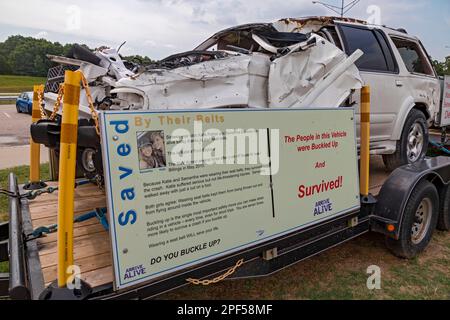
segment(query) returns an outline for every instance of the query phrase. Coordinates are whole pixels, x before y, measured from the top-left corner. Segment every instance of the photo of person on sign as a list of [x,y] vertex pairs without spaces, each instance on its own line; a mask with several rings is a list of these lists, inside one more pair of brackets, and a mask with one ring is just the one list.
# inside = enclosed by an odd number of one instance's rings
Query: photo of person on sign
[[166,167],[165,144],[163,131],[151,131],[147,132],[138,134],[139,163],[140,170],[152,169],[157,168],[162,168]]

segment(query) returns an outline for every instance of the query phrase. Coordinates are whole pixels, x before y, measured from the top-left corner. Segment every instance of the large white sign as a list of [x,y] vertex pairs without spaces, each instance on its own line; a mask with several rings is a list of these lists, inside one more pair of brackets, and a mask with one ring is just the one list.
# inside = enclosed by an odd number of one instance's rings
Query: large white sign
[[123,288],[154,279],[282,236],[359,209],[359,193],[357,159],[353,109],[313,110],[232,110],[151,112],[102,112],[102,143],[114,264],[115,288]]

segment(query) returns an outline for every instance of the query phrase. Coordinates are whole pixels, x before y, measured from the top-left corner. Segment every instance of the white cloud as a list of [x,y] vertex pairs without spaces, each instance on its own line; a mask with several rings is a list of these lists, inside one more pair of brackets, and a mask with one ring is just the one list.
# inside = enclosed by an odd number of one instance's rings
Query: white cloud
[[[147,55],[153,58],[161,58],[175,52],[190,50],[217,31],[234,25],[253,22],[270,22],[280,18],[316,15],[329,15],[333,13],[319,5],[312,4],[311,0],[199,0],[131,0],[127,1],[87,0],[22,0],[20,7],[15,1],[0,1],[0,24],[8,25],[12,28],[24,28],[34,30],[30,35],[46,30],[45,37],[54,41],[69,42],[82,42],[94,46],[106,45],[117,46],[126,40],[127,44],[121,52],[129,52],[131,47],[137,49],[134,53]],[[362,0],[348,15],[366,20],[368,16],[366,10],[369,5],[376,4],[381,8],[381,22],[396,27],[408,27],[421,19],[419,12],[430,5],[430,0],[419,0],[415,1],[405,0],[394,1],[388,0]]]
[[39,39],[43,39],[47,38],[48,34],[49,33],[45,31],[41,31],[39,32],[32,37]]
[[[78,0],[75,7],[71,1],[41,0],[23,0],[20,6],[11,1],[0,1],[0,11],[9,13],[0,17],[0,23],[16,27],[27,28],[39,30],[47,30],[54,36],[58,34],[73,38],[73,42],[92,42],[116,46],[125,40],[145,54],[158,58],[176,51],[190,50],[209,36],[219,30],[237,24],[260,21],[271,21],[281,17],[299,15],[303,12],[311,14],[315,10],[322,14],[325,10],[315,8],[309,0],[286,0],[281,6],[277,0],[262,1],[250,0],[228,0],[218,1],[184,0],[161,0],[147,1],[143,0],[117,1],[106,1]],[[66,28],[75,24],[78,28]],[[75,8],[80,8],[78,17]]]

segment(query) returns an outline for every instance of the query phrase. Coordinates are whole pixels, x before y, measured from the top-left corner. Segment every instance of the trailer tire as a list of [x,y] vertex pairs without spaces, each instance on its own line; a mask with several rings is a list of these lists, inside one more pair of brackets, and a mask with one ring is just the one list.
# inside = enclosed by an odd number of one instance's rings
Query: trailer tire
[[400,258],[411,259],[415,257],[425,249],[431,240],[432,236],[437,224],[439,205],[439,196],[436,187],[428,181],[424,180],[417,185],[412,192],[407,205],[404,211],[400,227],[400,232],[398,240],[388,237],[386,239],[386,244],[392,253]]
[[440,194],[440,204],[441,202],[439,213],[438,221],[437,225],[437,229],[443,231],[450,231],[450,185],[447,186],[441,189]]
[[[412,109],[408,116],[404,125],[401,137],[399,141],[397,141],[396,152],[393,154],[387,155],[383,155],[383,161],[387,170],[392,171],[399,167],[419,161],[425,157],[429,141],[428,133],[429,135],[428,127],[424,113],[416,109]],[[409,156],[412,146],[416,147],[421,146],[420,152],[416,151],[414,157],[410,158]],[[420,134],[421,138],[417,139]],[[417,131],[417,135],[413,133]]]

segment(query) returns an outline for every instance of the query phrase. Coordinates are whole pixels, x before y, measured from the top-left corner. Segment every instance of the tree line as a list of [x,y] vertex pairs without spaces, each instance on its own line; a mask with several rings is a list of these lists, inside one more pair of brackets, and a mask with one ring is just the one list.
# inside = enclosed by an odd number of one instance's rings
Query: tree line
[[440,62],[436,60],[433,61],[433,64],[437,72],[440,76],[446,75],[450,75],[450,56],[449,56],[444,60],[446,61]]
[[[73,44],[62,44],[58,42],[53,42],[43,39],[36,39],[32,37],[27,37],[16,35],[10,37],[5,41],[0,43],[0,74],[15,75],[40,76],[45,77],[49,68],[55,65],[46,56],[47,54],[64,56],[68,53]],[[441,62],[436,60],[432,61],[434,66],[439,75],[450,75],[450,55],[446,60]],[[140,64],[147,65],[153,62],[149,57],[145,56],[134,55],[123,57],[126,60],[136,62]],[[84,46],[89,49],[85,44]]]
[[[53,42],[43,39],[36,39],[32,37],[27,37],[16,35],[8,37],[4,42],[0,42],[0,74],[9,75],[39,76],[46,77],[48,69],[54,66],[54,63],[47,58],[46,54],[64,56],[68,53],[73,44],[62,44],[58,42]],[[153,62],[149,57],[144,56],[135,55],[123,57],[125,60],[132,61],[145,65]],[[82,45],[91,50],[87,45]]]

